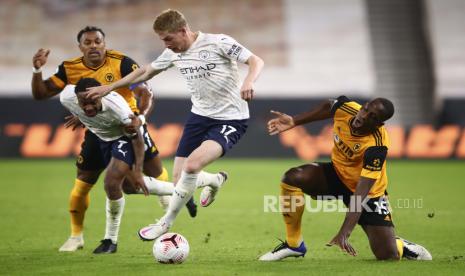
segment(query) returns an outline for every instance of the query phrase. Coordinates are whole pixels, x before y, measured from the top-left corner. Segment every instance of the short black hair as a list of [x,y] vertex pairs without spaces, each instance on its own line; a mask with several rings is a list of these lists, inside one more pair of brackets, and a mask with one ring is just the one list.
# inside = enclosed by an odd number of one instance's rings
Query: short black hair
[[392,117],[394,113],[394,107],[393,103],[389,100],[385,98],[376,98],[375,101],[379,102],[383,107],[383,109],[381,111],[382,118],[379,118],[381,121],[382,122],[386,121]]
[[81,78],[76,84],[75,89],[75,93],[77,94],[82,92],[86,92],[86,89],[92,87],[99,86],[102,84],[93,78]]
[[105,39],[105,34],[102,29],[95,26],[86,26],[86,27],[79,31],[78,35],[77,36],[77,40],[79,44],[80,42],[80,40],[83,34],[89,32],[100,32],[103,36]]

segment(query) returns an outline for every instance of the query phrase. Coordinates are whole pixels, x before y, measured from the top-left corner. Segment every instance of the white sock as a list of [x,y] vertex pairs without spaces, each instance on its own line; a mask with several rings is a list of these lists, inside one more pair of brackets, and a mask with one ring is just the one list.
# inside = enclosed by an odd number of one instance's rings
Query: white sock
[[106,203],[106,228],[105,235],[104,239],[111,239],[113,243],[117,243],[118,234],[124,209],[125,203],[125,198],[123,197],[116,200],[111,200],[107,198]]
[[[170,182],[162,181],[152,177],[147,176],[143,176],[144,181],[146,186],[147,187],[150,194],[155,195],[171,195],[174,191],[174,184]],[[135,193],[139,194],[143,194],[143,191],[140,189]]]
[[216,173],[214,174],[203,171],[201,171],[198,175],[197,182],[196,184],[197,188],[201,188],[207,186],[211,186],[218,187],[220,184],[222,180],[218,173]]
[[180,211],[191,197],[194,192],[196,188],[196,185],[198,174],[189,174],[183,171],[182,170],[181,176],[177,184],[171,197],[169,205],[166,213],[161,220],[162,220],[171,225]]
[[[160,208],[161,206],[163,210],[164,211],[166,212],[169,205],[170,199],[171,199],[171,195],[161,195],[159,196],[158,196]],[[174,188],[173,189],[174,191]]]

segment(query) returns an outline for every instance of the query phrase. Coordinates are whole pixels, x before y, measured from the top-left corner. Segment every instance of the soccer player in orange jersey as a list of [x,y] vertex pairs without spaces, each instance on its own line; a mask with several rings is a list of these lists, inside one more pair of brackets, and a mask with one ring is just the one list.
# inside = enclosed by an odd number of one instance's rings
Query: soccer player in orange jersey
[[301,220],[305,206],[304,193],[318,199],[330,196],[342,199],[348,209],[343,223],[336,235],[329,241],[328,246],[335,245],[354,257],[357,253],[348,240],[357,223],[362,227],[367,236],[373,253],[378,260],[406,258],[420,260],[432,260],[431,254],[422,246],[396,237],[389,207],[386,189],[388,184],[385,161],[389,146],[389,138],[383,123],[394,115],[394,106],[390,101],[384,98],[373,99],[362,106],[342,95],[336,100],[329,100],[310,111],[294,116],[272,111],[277,117],[268,122],[269,134],[274,135],[300,125],[315,121],[334,118],[333,135],[334,145],[329,163],[314,163],[292,168],[285,173],[280,186],[282,214],[286,225],[286,241],[279,245],[273,250],[260,257],[260,261],[275,261],[290,257],[303,257],[307,252],[301,232]]

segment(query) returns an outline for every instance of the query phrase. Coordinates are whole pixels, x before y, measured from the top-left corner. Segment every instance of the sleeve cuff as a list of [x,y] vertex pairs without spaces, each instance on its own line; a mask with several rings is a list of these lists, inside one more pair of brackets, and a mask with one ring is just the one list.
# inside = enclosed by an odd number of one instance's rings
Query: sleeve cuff
[[375,179],[379,179],[381,174],[381,171],[374,171],[368,170],[363,168],[361,172],[361,176],[368,178]]
[[55,85],[61,89],[63,89],[65,86],[66,85],[62,80],[55,76],[51,76],[50,79]]

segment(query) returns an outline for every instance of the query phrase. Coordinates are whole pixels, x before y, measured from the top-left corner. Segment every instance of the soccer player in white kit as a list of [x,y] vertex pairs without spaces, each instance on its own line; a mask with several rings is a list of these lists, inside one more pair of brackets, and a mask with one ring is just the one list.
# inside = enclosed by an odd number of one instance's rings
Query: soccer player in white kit
[[[157,17],[153,26],[154,30],[161,40],[165,43],[166,49],[156,60],[142,68],[136,70],[122,79],[108,85],[88,89],[88,98],[100,98],[115,89],[148,80],[163,71],[173,66],[177,67],[186,80],[188,89],[191,94],[192,107],[190,116],[185,125],[183,135],[179,144],[174,163],[173,174],[173,182],[177,183],[166,213],[157,223],[150,225],[139,230],[139,236],[144,240],[153,240],[168,231],[181,208],[191,197],[198,181],[206,184],[202,192],[200,201],[202,206],[207,206],[213,202],[217,192],[228,176],[224,173],[212,174],[202,171],[203,168],[226,153],[241,137],[246,131],[249,114],[247,102],[253,98],[254,89],[253,84],[258,77],[264,65],[262,60],[229,36],[222,34],[210,34],[191,31],[184,17],[178,10],[166,10]],[[241,87],[238,73],[237,62],[245,63],[250,67]]]
[[[85,97],[86,88],[101,84],[93,78],[83,78],[77,82],[76,86],[72,85],[67,85],[60,95],[60,102],[93,133],[98,137],[98,141],[101,151],[102,156],[107,169],[104,181],[104,185],[107,196],[106,207],[106,229],[104,238],[99,246],[93,252],[97,254],[106,253],[115,253],[117,249],[117,238],[125,203],[122,191],[123,182],[128,180],[124,185],[133,185],[136,191],[146,194],[171,195],[174,189],[174,184],[142,175],[142,168],[145,162],[156,156],[157,152],[152,140],[143,125],[143,119],[136,117],[126,101],[120,94],[113,92],[102,98],[93,100]],[[135,130],[133,125],[138,126]]]

